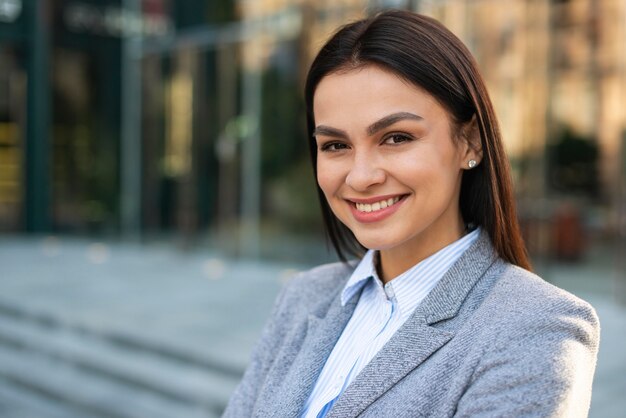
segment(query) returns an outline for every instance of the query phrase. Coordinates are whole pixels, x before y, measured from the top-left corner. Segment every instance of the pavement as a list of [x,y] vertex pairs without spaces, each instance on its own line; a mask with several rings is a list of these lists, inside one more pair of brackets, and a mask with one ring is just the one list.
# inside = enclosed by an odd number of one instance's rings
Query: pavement
[[[139,245],[121,242],[97,242],[86,239],[43,237],[0,236],[0,416],[11,418],[105,417],[109,418],[176,417],[218,417],[244,369],[252,346],[258,337],[280,286],[297,271],[306,268],[309,264],[231,259],[205,248],[182,251],[167,243]],[[600,316],[602,337],[590,416],[595,418],[623,417],[626,409],[626,307],[626,279],[613,263],[613,255],[602,252],[584,263],[575,265],[549,263],[538,266],[539,273],[548,280],[591,302]]]

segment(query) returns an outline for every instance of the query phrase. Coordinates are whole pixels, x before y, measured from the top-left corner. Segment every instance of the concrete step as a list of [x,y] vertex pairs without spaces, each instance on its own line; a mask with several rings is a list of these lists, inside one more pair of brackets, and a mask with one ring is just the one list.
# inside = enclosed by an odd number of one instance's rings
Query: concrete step
[[9,382],[0,378],[0,417],[39,418],[98,418],[94,415],[87,414],[86,411],[77,411],[66,405],[17,388]]
[[66,324],[62,324],[54,318],[37,313],[8,314],[5,305],[0,311],[0,376],[13,385],[37,394],[69,404],[78,409],[101,416],[132,418],[139,417],[207,417],[220,415],[240,376],[229,369],[216,371],[208,367],[199,367],[195,360],[185,361],[182,352],[171,357],[141,341],[130,344],[123,344],[107,335]]
[[20,320],[38,324],[43,327],[53,329],[61,329],[73,332],[82,336],[90,336],[107,341],[122,348],[135,351],[146,352],[158,357],[163,357],[168,360],[189,364],[191,366],[203,369],[235,378],[240,378],[248,361],[232,361],[227,358],[221,359],[216,359],[205,354],[207,350],[200,347],[193,347],[177,345],[173,345],[165,340],[155,339],[153,333],[146,333],[144,329],[137,329],[133,327],[127,327],[122,323],[115,323],[115,329],[97,328],[93,324],[89,325],[77,321],[74,317],[69,318],[54,313],[46,312],[28,307],[24,304],[16,304],[0,298],[0,316],[5,316]]
[[217,416],[216,411],[208,411],[166,399],[151,392],[135,389],[130,389],[108,379],[97,376],[45,356],[35,354],[25,355],[22,351],[0,346],[0,378],[8,382],[14,387],[64,404],[78,411],[84,411],[86,416],[96,416],[102,418],[169,418],[173,417],[202,418]]

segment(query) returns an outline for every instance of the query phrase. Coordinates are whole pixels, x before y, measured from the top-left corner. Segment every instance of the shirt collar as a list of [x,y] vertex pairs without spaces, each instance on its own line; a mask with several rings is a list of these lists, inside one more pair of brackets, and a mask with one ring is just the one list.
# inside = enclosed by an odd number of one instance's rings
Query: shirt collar
[[375,267],[376,251],[369,249],[363,257],[351,275],[342,292],[341,299],[342,306],[344,306],[356,293],[360,291],[370,278],[378,280],[378,276]]
[[[447,271],[476,240],[480,234],[480,228],[476,228],[458,240],[450,244],[429,257],[423,260],[386,284],[384,288],[391,287],[387,293],[394,294],[402,311],[411,312],[444,275]],[[360,261],[344,287],[341,296],[341,302],[343,306],[372,279],[383,290],[383,285],[377,274],[376,267],[377,251],[369,250]]]

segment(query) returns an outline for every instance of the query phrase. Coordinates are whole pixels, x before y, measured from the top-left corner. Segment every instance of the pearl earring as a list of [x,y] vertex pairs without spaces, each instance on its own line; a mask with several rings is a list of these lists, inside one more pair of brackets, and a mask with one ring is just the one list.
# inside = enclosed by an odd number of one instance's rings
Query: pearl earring
[[477,164],[476,160],[472,159],[468,161],[468,166],[470,169],[474,168]]

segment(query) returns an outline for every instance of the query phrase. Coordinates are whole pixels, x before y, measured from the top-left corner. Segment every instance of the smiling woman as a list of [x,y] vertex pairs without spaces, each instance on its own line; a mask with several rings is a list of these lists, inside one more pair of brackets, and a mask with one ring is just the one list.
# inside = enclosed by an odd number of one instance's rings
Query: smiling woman
[[[389,11],[342,27],[323,47],[310,68],[305,91],[311,154],[329,238],[344,262],[318,267],[290,281],[281,293],[244,376],[226,408],[225,417],[416,417],[489,417],[515,416],[585,417],[588,412],[600,330],[594,309],[587,303],[532,274],[517,222],[508,164],[492,105],[474,60],[461,41],[435,20],[409,12]],[[355,255],[359,260],[348,263],[346,256]]]
[[319,185],[333,213],[351,232],[363,247],[380,251],[380,278],[386,282],[461,237],[465,229],[459,206],[462,173],[470,160],[480,161],[480,144],[477,138],[473,148],[467,139],[456,139],[453,124],[445,109],[429,94],[421,88],[408,84],[396,75],[376,65],[370,65],[347,72],[330,74],[322,79],[317,88],[314,100],[314,112],[316,116],[317,174]]

